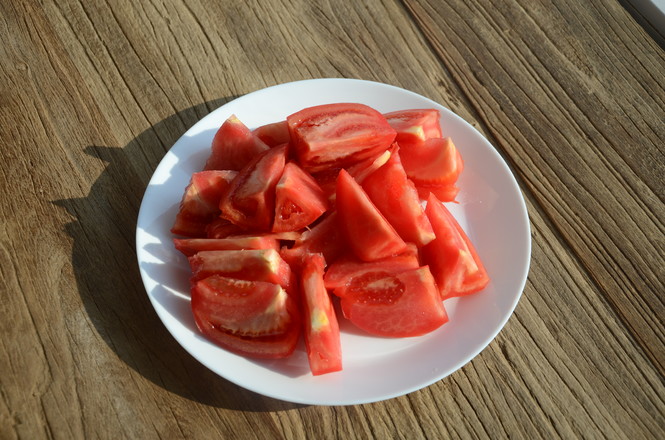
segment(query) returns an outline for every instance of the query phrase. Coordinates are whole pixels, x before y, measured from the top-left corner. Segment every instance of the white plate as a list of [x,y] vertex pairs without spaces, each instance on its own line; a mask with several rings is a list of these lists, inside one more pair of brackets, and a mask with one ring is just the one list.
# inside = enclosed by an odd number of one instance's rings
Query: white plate
[[[137,253],[140,271],[148,295],[157,313],[174,338],[194,357],[217,374],[242,387],[273,398],[304,404],[341,405],[374,402],[406,394],[430,385],[459,369],[486,347],[502,328],[515,308],[525,284],[529,266],[531,241],[527,210],[519,188],[506,163],[488,141],[468,123],[444,107],[415,93],[380,83],[348,79],[316,79],[283,84],[251,93],[226,104],[205,117],[186,132],[163,158],[147,187],[138,217],[137,230]],[[382,112],[413,108],[438,108],[441,113],[441,122],[445,135],[451,137],[465,160],[465,168],[460,178],[459,204],[447,204],[477,248],[491,279],[490,285],[482,292],[468,297],[444,301],[450,321],[435,332],[416,338],[392,339],[366,336],[341,319],[344,371],[314,377],[310,371],[302,342],[291,358],[274,361],[257,361],[238,356],[214,345],[198,333],[190,308],[188,285],[189,269],[186,259],[174,249],[170,232],[183,191],[192,173],[201,169],[208,155],[213,136],[223,121],[233,114],[251,128],[281,120],[304,107],[333,102],[356,102],[366,104]]]

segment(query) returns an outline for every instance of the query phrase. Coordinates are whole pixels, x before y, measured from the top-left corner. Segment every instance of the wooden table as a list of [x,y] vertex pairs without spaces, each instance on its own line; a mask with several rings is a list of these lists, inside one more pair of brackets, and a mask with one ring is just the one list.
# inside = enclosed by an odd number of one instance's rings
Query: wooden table
[[[506,438],[665,438],[664,329],[665,52],[619,2],[608,0],[496,1],[478,0],[355,2],[210,2],[194,1],[107,2],[14,0],[0,2],[0,177],[0,268],[2,291],[0,334],[0,438]],[[478,128],[506,159],[517,177],[527,201],[533,236],[532,266],[523,297],[504,330],[477,358],[454,374],[420,391],[379,403],[342,407],[301,406],[256,395],[216,376],[187,354],[167,332],[149,303],[138,273],[134,245],[136,216],[146,184],[163,155],[186,129],[212,110],[241,95],[274,84],[315,77],[347,77],[380,81],[415,91],[445,105]]]

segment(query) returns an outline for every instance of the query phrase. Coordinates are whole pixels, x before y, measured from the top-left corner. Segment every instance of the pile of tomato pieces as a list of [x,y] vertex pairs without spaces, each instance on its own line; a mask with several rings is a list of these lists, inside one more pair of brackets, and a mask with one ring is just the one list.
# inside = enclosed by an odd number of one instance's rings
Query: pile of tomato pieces
[[[214,137],[205,169],[194,174],[185,191],[173,228],[175,247],[188,257],[191,268],[191,306],[199,330],[217,344],[236,353],[257,358],[279,358],[291,355],[303,334],[312,373],[318,375],[343,369],[338,319],[347,319],[369,334],[387,337],[412,337],[429,333],[448,321],[442,300],[481,291],[490,280],[472,243],[442,202],[454,201],[459,189],[455,184],[463,168],[462,159],[451,139],[443,137],[437,109],[407,110],[383,114],[363,104],[341,103],[306,108],[280,121],[251,130],[233,115],[223,123]],[[338,302],[344,318],[336,316],[334,303]]]

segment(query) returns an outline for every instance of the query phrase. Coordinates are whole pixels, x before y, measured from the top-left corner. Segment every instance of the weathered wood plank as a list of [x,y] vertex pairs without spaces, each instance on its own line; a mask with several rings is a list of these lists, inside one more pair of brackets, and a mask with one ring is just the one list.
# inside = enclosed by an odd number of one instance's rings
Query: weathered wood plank
[[663,265],[665,226],[664,192],[665,146],[665,57],[663,52],[630,18],[620,6],[612,2],[593,2],[584,5],[563,1],[552,4],[525,2],[496,5],[481,1],[446,3],[408,0],[404,3],[419,23],[438,55],[467,95],[501,148],[586,268],[642,347],[662,373],[665,369],[665,329],[661,318],[665,313],[662,296],[665,276]]

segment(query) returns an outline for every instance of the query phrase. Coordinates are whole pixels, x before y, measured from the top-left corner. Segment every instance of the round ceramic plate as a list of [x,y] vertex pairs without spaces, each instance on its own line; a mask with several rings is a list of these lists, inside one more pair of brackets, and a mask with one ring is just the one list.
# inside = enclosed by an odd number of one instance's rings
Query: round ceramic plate
[[[137,253],[140,271],[148,295],[157,313],[174,338],[196,359],[222,377],[242,387],[270,397],[303,404],[340,405],[374,402],[406,394],[430,385],[459,369],[486,347],[502,328],[514,310],[526,282],[530,258],[530,230],[526,206],[516,181],[505,162],[489,142],[469,124],[446,108],[418,94],[385,84],[351,79],[316,79],[283,84],[251,93],[226,104],[205,117],[185,133],[163,158],[147,187],[138,217],[137,230]],[[444,135],[452,138],[464,159],[465,168],[459,180],[459,204],[446,204],[475,245],[491,279],[489,286],[479,294],[444,301],[450,321],[436,331],[422,337],[395,339],[373,337],[363,333],[340,317],[343,371],[319,376],[310,373],[307,357],[302,341],[290,358],[278,360],[254,360],[233,354],[211,343],[198,332],[190,308],[188,280],[190,273],[186,258],[174,249],[170,232],[184,190],[193,172],[201,170],[209,154],[212,138],[222,123],[233,113],[250,128],[285,119],[288,115],[309,106],[337,102],[354,102],[366,104],[382,112],[413,108],[438,108]]]

